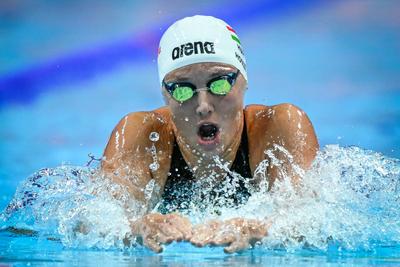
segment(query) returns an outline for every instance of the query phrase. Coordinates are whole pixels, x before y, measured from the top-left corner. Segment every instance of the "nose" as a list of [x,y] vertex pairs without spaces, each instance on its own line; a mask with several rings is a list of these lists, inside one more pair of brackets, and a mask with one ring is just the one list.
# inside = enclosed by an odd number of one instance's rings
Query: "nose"
[[196,113],[202,118],[208,117],[209,116],[214,112],[214,108],[212,104],[210,102],[210,94],[206,91],[198,91],[197,102],[198,100],[198,105],[196,109]]

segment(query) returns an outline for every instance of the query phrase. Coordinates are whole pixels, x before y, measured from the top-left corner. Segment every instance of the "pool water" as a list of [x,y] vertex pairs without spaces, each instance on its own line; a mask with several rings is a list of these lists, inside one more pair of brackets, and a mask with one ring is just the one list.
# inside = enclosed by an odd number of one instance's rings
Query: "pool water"
[[[400,5],[395,1],[339,1],[329,4],[318,1],[298,1],[292,6],[283,6],[272,1],[264,5],[262,1],[244,5],[230,3],[231,10],[222,12],[227,1],[206,2],[191,6],[179,1],[175,5],[131,3],[128,8],[142,11],[137,24],[132,23],[131,16],[120,3],[100,5],[96,12],[89,12],[94,4],[87,0],[83,6],[72,6],[66,14],[94,13],[91,24],[83,20],[73,23],[49,14],[64,9],[63,3],[49,5],[44,2],[37,6],[27,5],[2,23],[8,31],[5,50],[9,52],[0,69],[0,207],[3,211],[0,223],[0,263],[14,265],[70,265],[74,264],[97,265],[192,265],[196,266],[281,265],[319,266],[326,265],[400,265],[400,213],[398,209],[400,198],[400,88],[399,19]],[[224,17],[234,26],[244,45],[249,71],[249,89],[246,93],[246,104],[257,103],[269,105],[285,102],[293,103],[305,110],[314,124],[321,146],[321,152],[311,171],[304,175],[303,195],[298,195],[285,183],[279,185],[275,194],[255,194],[241,210],[222,209],[221,218],[240,216],[251,218],[273,217],[275,222],[267,238],[256,248],[232,255],[223,254],[222,248],[196,248],[187,243],[171,244],[160,254],[155,254],[139,245],[131,248],[121,247],[120,240],[127,230],[126,220],[119,203],[107,197],[93,197],[90,192],[94,185],[87,181],[88,175],[96,169],[96,162],[86,167],[90,154],[100,157],[113,127],[123,115],[136,110],[151,110],[163,105],[158,83],[155,56],[149,49],[162,29],[176,18],[200,12]],[[88,236],[73,235],[74,224],[84,217],[94,226]],[[110,10],[119,17],[101,32],[96,25],[106,13]],[[211,218],[211,214],[188,213],[193,222]],[[39,48],[54,45],[52,36],[58,36],[60,45],[48,50]],[[26,203],[21,208],[7,209],[8,203]],[[65,34],[54,35],[57,30],[48,24],[63,30]],[[32,185],[39,172],[41,177],[35,180],[41,187]],[[68,35],[78,28],[78,36]],[[48,33],[49,38],[40,38],[44,33]],[[33,191],[36,197],[29,200]],[[81,64],[87,60],[95,63]],[[131,53],[129,48],[139,52]]]
[[[268,235],[253,249],[239,253],[235,256],[223,254],[222,248],[196,248],[187,243],[177,243],[166,246],[162,254],[157,255],[135,243],[130,248],[124,245],[123,240],[130,231],[128,219],[141,217],[140,204],[129,202],[136,212],[128,216],[124,211],[126,202],[112,197],[114,189],[123,193],[118,186],[112,187],[103,179],[97,180],[90,177],[96,176],[96,167],[59,166],[40,170],[21,183],[13,199],[1,215],[2,228],[1,237],[2,255],[6,261],[38,261],[44,263],[48,260],[70,265],[76,259],[88,259],[95,253],[101,253],[101,260],[94,258],[90,264],[98,264],[106,260],[113,264],[130,264],[134,262],[148,264],[162,263],[197,264],[211,265],[252,263],[279,265],[287,263],[299,265],[305,264],[318,265],[322,263],[397,264],[400,253],[400,213],[398,209],[400,198],[400,160],[386,157],[381,154],[356,147],[343,148],[337,145],[328,145],[320,151],[311,169],[305,173],[300,172],[303,182],[300,190],[295,190],[288,181],[277,182],[272,192],[253,192],[248,202],[239,208],[220,208],[217,217],[209,199],[202,199],[199,203],[193,202],[191,208],[184,212],[194,224],[210,219],[226,219],[240,217],[273,220]],[[85,234],[77,233],[75,229],[81,223],[89,227]],[[226,193],[233,189],[234,183],[231,188],[227,187]],[[147,193],[152,196],[152,187]],[[202,186],[201,191],[208,189]]]
[[161,254],[155,254],[143,249],[137,249],[129,251],[114,250],[70,249],[63,247],[59,242],[42,240],[26,237],[6,236],[2,235],[9,245],[0,247],[3,254],[7,253],[7,258],[2,260],[4,264],[16,262],[20,265],[30,263],[39,265],[86,265],[90,266],[107,265],[132,266],[132,265],[147,266],[246,266],[285,266],[289,265],[300,266],[335,266],[339,265],[350,266],[358,265],[363,266],[377,265],[392,266],[399,266],[399,254],[394,246],[382,247],[373,252],[354,253],[342,252],[335,252],[323,253],[310,250],[304,250],[293,253],[288,253],[284,250],[276,250],[256,249],[233,255],[224,254],[220,248],[196,248],[182,244],[172,244]]

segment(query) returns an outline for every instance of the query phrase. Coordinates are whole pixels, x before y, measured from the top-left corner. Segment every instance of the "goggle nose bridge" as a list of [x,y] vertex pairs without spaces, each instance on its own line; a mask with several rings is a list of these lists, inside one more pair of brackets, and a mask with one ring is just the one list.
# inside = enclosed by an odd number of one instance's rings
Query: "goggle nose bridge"
[[201,88],[197,88],[193,91],[199,92],[202,91],[209,91],[209,88],[206,86]]

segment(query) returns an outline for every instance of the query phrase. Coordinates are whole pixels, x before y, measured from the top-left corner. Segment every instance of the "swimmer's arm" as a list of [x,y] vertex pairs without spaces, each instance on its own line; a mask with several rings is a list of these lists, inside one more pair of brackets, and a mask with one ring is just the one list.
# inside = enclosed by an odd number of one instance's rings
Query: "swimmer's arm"
[[[151,163],[151,156],[145,149],[147,144],[146,140],[142,140],[144,135],[142,123],[146,115],[146,112],[136,112],[128,115],[121,119],[112,132],[104,152],[101,164],[101,170],[106,179],[110,179],[112,182],[123,186],[135,200],[145,202],[144,189],[145,187],[152,178],[148,165]],[[115,197],[119,198],[116,194]]]
[[[309,169],[319,149],[318,141],[312,124],[306,113],[296,106],[289,104],[282,104],[273,107],[275,114],[273,117],[271,130],[269,134],[272,135],[272,140],[267,145],[267,149],[271,152],[265,156],[269,157],[270,163],[267,172],[272,185],[276,179],[284,179],[286,175],[291,177],[293,185],[298,185],[303,174],[301,173]],[[274,164],[274,157],[282,162]]]
[[[159,199],[165,183],[169,169],[174,139],[173,133],[171,128],[165,115],[166,110],[162,108],[152,112],[133,113],[123,118],[115,128],[106,147],[101,167],[103,172],[115,183],[122,185],[128,189],[133,199],[142,203],[145,210],[143,216],[132,216],[127,212],[131,226],[131,232],[124,241],[125,244],[129,245],[131,238],[135,237],[142,241],[145,246],[156,252],[162,252],[162,244],[167,244],[173,241],[189,240],[191,236],[191,224],[188,219],[178,214],[170,214],[164,215],[157,213],[151,213],[147,214]],[[154,191],[150,199],[144,193],[149,190],[144,190],[149,183],[153,178],[156,186],[152,189],[159,187],[159,191]],[[154,162],[154,155],[148,150],[154,146],[156,150],[156,155],[159,166],[157,170],[150,170],[149,165]],[[159,140],[153,143],[149,138],[149,134],[156,131],[159,135]]]
[[[169,108],[163,107],[153,111],[147,112],[135,112],[123,117],[111,134],[109,141],[106,147],[101,165],[102,172],[109,176],[113,182],[124,186],[129,192],[134,199],[142,202],[150,208],[154,204],[158,201],[161,196],[169,171],[174,141],[174,136],[171,123]],[[149,195],[145,195],[146,187],[154,189],[149,200]],[[158,138],[150,138],[150,134],[157,134]]]
[[[114,184],[119,185],[129,194],[130,198],[141,203],[138,207],[142,206],[146,208],[148,206],[143,195],[143,190],[141,190],[151,178],[144,170],[143,161],[139,162],[141,157],[133,157],[132,149],[136,147],[137,140],[133,138],[139,135],[138,129],[134,126],[140,118],[145,115],[141,113],[133,113],[122,118],[113,130],[103,155],[100,167],[100,171],[92,175],[93,180],[103,179],[106,181],[100,181],[101,188],[96,188],[92,194],[98,195],[104,193],[111,193],[113,197],[120,200],[124,199],[125,193],[116,189]],[[73,229],[75,233],[86,235],[90,232],[90,225],[84,220],[78,221]],[[124,207],[127,215],[131,217],[131,212],[129,212],[129,202],[123,201]],[[133,171],[136,175],[133,180]]]

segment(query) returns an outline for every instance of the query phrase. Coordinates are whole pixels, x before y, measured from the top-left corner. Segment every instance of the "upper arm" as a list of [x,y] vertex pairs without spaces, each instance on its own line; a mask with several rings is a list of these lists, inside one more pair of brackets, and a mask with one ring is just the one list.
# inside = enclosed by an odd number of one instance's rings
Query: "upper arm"
[[308,169],[314,159],[319,148],[318,141],[312,124],[305,112],[293,105],[289,104],[282,104],[270,107],[262,106],[257,106],[248,114],[253,118],[250,128],[248,129],[250,138],[249,137],[250,162],[254,170],[261,161],[266,159],[268,163],[267,171],[270,187],[276,179],[287,175],[291,177],[294,183],[297,183],[299,176],[296,171],[295,165],[304,170]]
[[148,160],[146,158],[146,153],[142,153],[140,144],[142,140],[141,122],[146,114],[143,112],[135,112],[137,113],[132,113],[122,118],[113,130],[103,154],[101,165],[101,170],[112,182],[123,186],[132,195],[137,199],[144,200],[143,192],[141,190],[148,182],[151,178],[149,171],[145,168],[145,164]]
[[[169,169],[170,161],[169,157],[172,151],[172,147],[173,135],[167,120],[155,112],[136,112],[123,117],[113,130],[104,152],[101,167],[102,171],[116,183],[124,185],[135,198],[141,200],[145,200],[144,189],[151,179],[155,179],[155,181],[162,189],[166,179],[166,175]],[[149,136],[153,132],[159,133],[159,140],[155,141],[150,140]],[[152,169],[148,166],[156,161],[160,167],[157,169]]]
[[113,130],[111,134],[106,147],[103,154],[102,168],[112,168],[111,164],[112,160],[117,158],[117,156],[122,154],[128,150],[131,150],[135,148],[138,136],[140,134],[140,130],[138,126],[141,120],[144,116],[143,112],[135,112],[137,113],[132,113],[125,116],[120,120]]
[[[140,153],[141,145],[139,144],[143,143],[143,127],[142,122],[146,116],[146,112],[136,112],[124,116],[115,127],[112,132],[103,154],[101,165],[102,170],[106,172],[115,172],[125,165],[129,166],[134,164],[134,162],[143,160],[142,158],[146,153]],[[135,157],[133,152],[138,152]]]
[[299,108],[291,104],[282,104],[274,107],[276,115],[274,123],[276,127],[280,129],[279,133],[275,133],[275,142],[285,148],[293,157],[294,163],[304,169],[308,169],[314,159],[319,148],[318,141],[312,124],[306,113]]

